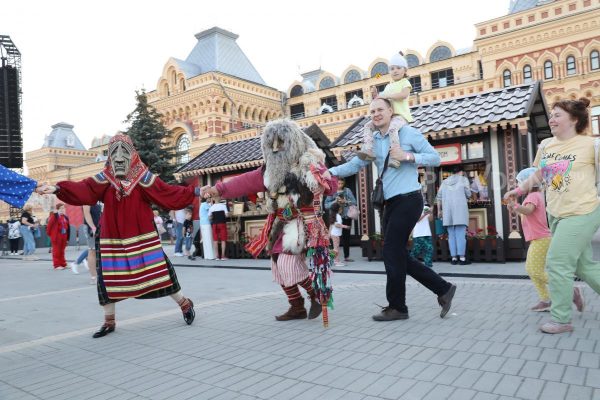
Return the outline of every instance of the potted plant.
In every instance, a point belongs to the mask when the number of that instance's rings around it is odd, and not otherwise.
[[[369,260],[376,259],[382,259],[383,255],[383,247],[384,239],[382,233],[374,233],[369,235],[369,239],[367,247],[367,256]]]
[[[486,239],[487,239],[491,242],[492,248],[496,248],[497,247],[497,243],[498,233],[495,227],[490,225],[486,228],[487,232],[486,235]]]

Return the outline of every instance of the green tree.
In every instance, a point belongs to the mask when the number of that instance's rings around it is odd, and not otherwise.
[[[170,141],[172,135],[171,131],[165,128],[161,121],[161,115],[153,106],[149,105],[145,89],[140,91],[136,91],[136,100],[137,104],[135,110],[128,115],[125,122],[131,125],[125,133],[130,136],[138,152],[141,159],[153,173],[159,176],[163,181],[172,183],[175,180],[173,174],[176,168],[173,162],[175,155],[175,149],[171,146],[166,146],[165,143]]]

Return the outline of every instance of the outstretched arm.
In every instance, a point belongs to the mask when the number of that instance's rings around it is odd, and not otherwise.
[[[359,172],[362,168],[366,167],[371,162],[367,161],[364,161],[356,156],[349,161],[343,164],[329,169],[330,173],[335,176],[340,177],[345,177],[349,176],[354,175]]]
[[[155,204],[164,209],[177,210],[183,209],[193,203],[195,197],[200,195],[200,189],[194,186],[186,186],[170,185],[161,180],[159,177],[155,177],[154,182],[147,187],[142,186],[144,197],[149,203]]]
[[[109,184],[105,183],[104,184],[96,182],[93,178],[87,178],[80,182],[66,181],[59,182],[55,185],[44,185],[36,189],[36,192],[40,194],[56,194],[56,197],[68,204],[81,206],[86,205],[93,205],[102,199],[105,190],[108,188]]]
[[[249,193],[257,193],[265,190],[262,172],[262,167],[238,176],[226,182],[218,182],[214,187],[206,186],[202,188],[202,196],[205,197],[220,196],[224,198],[229,199],[246,195]]]

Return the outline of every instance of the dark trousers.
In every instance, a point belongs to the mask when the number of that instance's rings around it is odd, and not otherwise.
[[[15,238],[17,239],[10,239],[10,251],[15,253],[18,252],[19,242],[20,238]]]
[[[350,233],[351,229],[342,229],[342,235],[340,241],[340,246],[343,247],[344,257],[345,259],[349,258],[350,252]],[[342,223],[345,225],[349,226],[353,226],[353,220],[349,218],[342,218]]]
[[[409,312],[406,303],[406,292],[405,283],[407,274],[416,280],[438,296],[445,294],[451,285],[431,269],[426,267],[419,261],[409,256],[407,245],[410,234],[422,213],[423,207],[422,196],[419,191],[396,196],[386,201],[383,224],[384,230],[384,238],[383,257],[387,276],[386,295],[390,307],[402,312]]]

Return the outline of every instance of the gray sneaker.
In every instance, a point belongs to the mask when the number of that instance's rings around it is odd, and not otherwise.
[[[378,321],[386,321],[401,320],[405,320],[409,318],[408,312],[401,312],[395,309],[388,306],[389,307],[383,307],[380,313],[372,316],[373,320]]]

